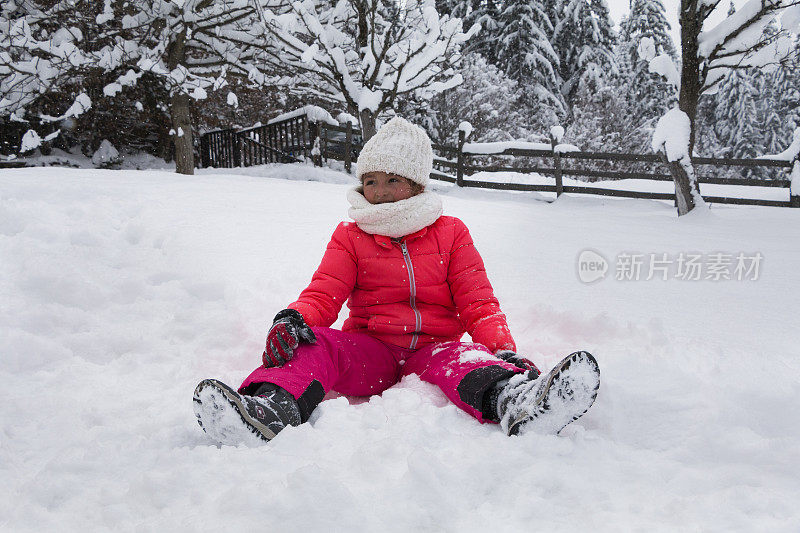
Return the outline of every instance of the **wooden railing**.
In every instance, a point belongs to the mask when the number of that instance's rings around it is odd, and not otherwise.
[[[611,181],[629,179],[661,181],[673,181],[665,163],[659,155],[571,151],[552,140],[548,149],[530,149],[512,148],[489,153],[485,150],[475,154],[465,142],[464,132],[460,132],[457,146],[434,144],[434,167],[431,178],[465,187],[520,191],[552,192],[559,196],[564,193],[588,194],[617,197],[675,200],[674,192],[635,191],[583,185],[564,184],[564,176],[582,177],[590,181]],[[350,172],[363,144],[359,131],[351,127],[309,122],[304,115],[289,120],[239,131],[223,130],[206,134],[201,140],[204,166],[247,166],[271,162],[291,162],[309,158],[319,165],[324,161],[335,160],[343,162],[345,171]],[[732,167],[781,170],[786,174],[800,162],[770,159],[729,159],[697,157],[692,160],[697,170],[699,184],[732,185],[787,188],[786,200],[707,195],[702,196],[709,203],[789,207],[800,207],[800,195],[792,193],[790,178],[767,179],[715,177],[704,169]],[[507,172],[553,176],[553,184],[519,183],[472,179],[473,174],[480,173]],[[603,162],[617,166],[615,170],[588,168],[580,162]],[[637,169],[624,168],[634,163]],[[512,164],[503,163],[512,159]]]
[[[230,168],[244,166],[251,166],[269,163],[286,163],[299,162],[311,157],[314,143],[318,135],[318,125],[308,120],[305,114],[240,130],[229,129],[211,131],[202,135],[200,141],[200,158],[202,167],[211,167]]]

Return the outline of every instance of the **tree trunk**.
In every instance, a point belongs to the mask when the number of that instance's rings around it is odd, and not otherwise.
[[[695,141],[697,108],[701,90],[699,48],[699,36],[702,26],[697,10],[697,0],[682,0],[680,17],[682,57],[681,84],[679,98],[679,109],[687,115],[690,121],[690,132],[688,150],[688,154],[691,159]],[[675,184],[676,202],[679,216],[685,215],[696,207],[695,202],[695,197],[699,197],[699,187],[696,180],[680,162],[672,162],[668,164]]]
[[[363,141],[365,142],[375,135],[377,131],[376,128],[376,116],[372,110],[364,109],[359,114],[361,125],[361,129]]]
[[[170,104],[170,112],[172,124],[175,151],[176,173],[192,175],[194,171],[194,160],[190,97],[179,87],[173,87],[171,91]],[[167,61],[169,69],[172,70],[185,63],[185,50],[186,32],[185,30],[175,36],[175,40],[170,43],[167,50]]]
[[[171,96],[170,107],[170,111],[173,129],[175,133],[174,137],[176,170],[177,173],[192,175],[194,171],[194,159],[192,127],[190,108],[190,96],[182,92],[176,92]]]

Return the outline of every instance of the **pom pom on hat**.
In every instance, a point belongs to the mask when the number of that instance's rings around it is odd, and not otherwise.
[[[360,181],[364,174],[375,171],[381,171],[398,175],[424,186],[428,183],[433,164],[433,153],[430,139],[423,129],[400,117],[394,117],[389,121],[370,139],[365,144],[360,153],[357,162],[357,176]]]

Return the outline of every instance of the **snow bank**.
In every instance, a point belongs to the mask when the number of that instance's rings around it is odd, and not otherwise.
[[[800,407],[798,335],[790,320],[798,315],[798,246],[787,246],[786,229],[798,227],[798,210],[766,208],[719,209],[707,219],[675,218],[674,208],[654,201],[564,197],[554,205],[531,201],[532,195],[442,188],[445,213],[461,217],[470,228],[521,351],[545,369],[575,348],[593,351],[601,365],[603,384],[593,410],[558,436],[507,438],[495,426],[479,424],[447,402],[439,391],[413,377],[371,400],[336,398],[323,402],[308,424],[287,430],[266,447],[250,448],[215,447],[196,426],[189,397],[200,378],[215,377],[234,384],[259,363],[267,323],[307,284],[338,221],[346,217],[349,175],[332,184],[333,172],[304,165],[274,166],[270,175],[320,180],[316,182],[256,177],[222,171],[184,177],[173,173],[35,168],[0,171],[0,377],[4,387],[0,421],[0,516],[7,531],[173,531],[278,529],[282,531],[558,531],[597,530],[797,531],[800,527],[800,427],[793,422]],[[763,253],[763,270],[758,281],[615,280],[615,258],[621,254],[692,252]],[[607,278],[588,285],[578,280],[576,259],[588,247],[610,262]]]
[[[98,149],[92,156],[92,163],[97,167],[99,167],[120,162],[120,155],[118,151],[111,142],[104,138]]]

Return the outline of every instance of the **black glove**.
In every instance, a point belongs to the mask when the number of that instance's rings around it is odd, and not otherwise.
[[[316,340],[315,334],[305,322],[302,315],[294,309],[284,309],[275,316],[274,321],[267,335],[265,350],[262,357],[264,367],[280,367],[291,359],[294,355],[293,350],[302,342],[314,344]]]
[[[512,364],[517,367],[526,371],[530,379],[537,379],[541,373],[534,363],[528,359],[519,355],[515,352],[510,350],[498,350],[494,355],[504,361]]]

